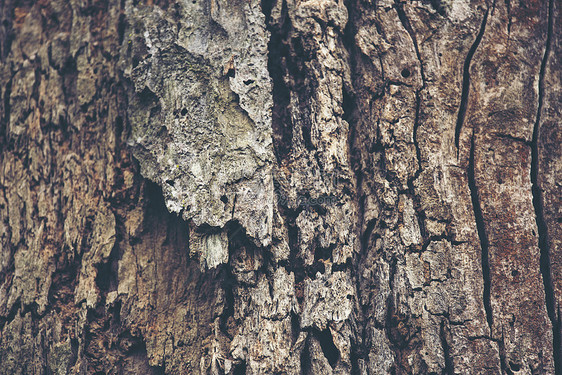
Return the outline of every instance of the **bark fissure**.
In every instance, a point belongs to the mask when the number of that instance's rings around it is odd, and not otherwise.
[[[356,148],[359,141],[359,122],[358,99],[355,90],[356,80],[360,75],[358,67],[362,58],[355,41],[357,30],[354,21],[357,17],[358,5],[356,1],[345,1],[345,5],[348,11],[348,21],[344,29],[343,44],[348,53],[351,82],[351,89],[344,87],[343,94],[343,118],[349,123],[348,146],[348,153],[351,167],[355,180],[354,198],[357,203],[357,224],[360,250],[354,254],[352,262],[349,267],[354,283],[358,304],[360,308],[357,312],[356,330],[351,341],[352,346],[350,352],[351,374],[361,374],[360,362],[367,361],[369,350],[367,346],[368,338],[368,306],[362,303],[363,295],[359,266],[368,252],[372,237],[379,222],[378,218],[365,222],[365,198],[367,193],[363,189],[363,182],[364,178],[360,163],[360,152]],[[381,96],[385,94],[383,88]]]
[[[451,356],[450,351],[450,347],[447,340],[447,333],[445,329],[445,321],[442,319],[440,327],[440,333],[441,345],[443,349],[444,360],[445,362],[445,367],[443,370],[443,374],[452,375],[455,373],[454,370],[453,358]]]
[[[420,208],[420,199],[415,192],[414,183],[418,178],[422,171],[421,151],[418,139],[418,132],[420,124],[421,96],[421,92],[426,88],[426,80],[424,71],[424,67],[418,45],[416,36],[409,20],[407,17],[403,7],[405,5],[399,0],[395,0],[395,8],[403,27],[408,33],[413,43],[417,59],[420,66],[420,74],[422,81],[422,86],[415,90],[415,113],[412,138],[415,150],[417,165],[414,175],[409,178],[407,182],[409,193],[414,202],[414,208],[416,212],[417,221],[420,228],[421,234],[425,242],[423,246],[427,247],[431,240],[426,239],[427,235],[425,229],[424,218],[425,220],[425,214]]]
[[[340,357],[340,353],[337,347],[335,346],[332,335],[329,328],[325,329],[326,330],[316,332],[316,336],[319,341],[322,350],[331,367],[334,368],[336,365]]]
[[[423,210],[421,210],[420,198],[415,192],[414,183],[419,177],[422,171],[421,152],[420,146],[417,138],[420,124],[421,97],[420,93],[423,88],[416,90],[416,102],[415,115],[413,127],[413,141],[415,148],[417,163],[417,167],[412,177],[408,179],[407,184],[414,203],[414,207],[420,231],[423,241],[422,250],[428,246],[431,241],[428,237],[425,226],[425,214]],[[425,81],[423,83],[425,86]]]
[[[508,36],[511,32],[512,21],[511,8],[511,0],[504,0],[505,2],[507,12],[508,22],[507,28]]]
[[[471,61],[483,37],[488,19],[489,9],[486,9],[479,31],[466,56],[463,67],[463,76],[461,98],[455,130],[455,144],[457,151],[457,158],[459,154],[459,145],[461,132],[465,119],[469,96],[470,88],[470,73]]]
[[[9,124],[10,118],[10,97],[12,89],[12,78],[10,78],[5,87],[4,94],[4,102],[3,111],[4,113],[0,123],[0,141],[3,141]]]
[[[422,90],[416,90],[416,101],[415,116],[413,130],[413,141],[415,148],[416,152],[417,164],[417,169],[414,174],[414,177],[410,180],[415,181],[418,177],[422,170],[421,153],[420,146],[418,140],[418,132],[420,124],[420,116],[421,100],[420,91]]]
[[[485,223],[480,202],[475,175],[475,134],[473,133],[471,141],[468,170],[467,172],[468,182],[477,230],[481,248],[481,261],[483,281],[483,300],[487,321],[491,333],[493,322],[493,318],[490,295],[491,285],[489,258],[489,242],[485,227]]]
[[[538,244],[540,251],[540,267],[544,288],[547,313],[552,325],[553,341],[553,356],[556,374],[562,374],[562,354],[561,345],[562,337],[560,323],[560,319],[557,315],[556,300],[552,278],[550,252],[548,234],[548,228],[545,219],[544,213],[542,192],[539,180],[539,139],[541,115],[545,93],[544,80],[546,67],[550,52],[553,33],[554,11],[554,0],[548,1],[548,14],[547,33],[545,45],[544,55],[540,66],[538,88],[538,101],[536,118],[533,129],[531,145],[531,161],[530,176],[532,187],[532,201],[535,212],[535,216],[538,233]]]
[[[499,138],[503,138],[508,139],[513,141],[522,143],[528,146],[532,146],[530,142],[524,138],[518,137],[508,134],[496,133],[492,133]]]
[[[399,0],[395,0],[395,8],[402,24],[404,28],[408,33],[412,41],[415,50],[416,56],[420,65],[420,74],[422,81],[422,88],[416,91],[416,94],[419,94],[419,91],[425,87],[425,78],[424,69],[418,45],[416,36],[403,8],[403,3]]]

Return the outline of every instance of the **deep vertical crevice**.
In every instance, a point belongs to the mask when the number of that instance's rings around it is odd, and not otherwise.
[[[320,344],[322,350],[331,367],[334,368],[339,360],[340,356],[340,353],[337,347],[335,346],[332,335],[329,328],[327,328],[322,331],[317,332],[316,336]]]
[[[417,58],[419,62],[420,66],[420,74],[422,81],[422,87],[425,87],[425,77],[423,65],[421,58],[421,54],[420,54],[416,36],[403,8],[403,4],[399,0],[395,0],[395,8],[402,24],[404,28],[408,33],[413,43]]]
[[[301,374],[304,375],[308,374],[309,372],[311,357],[310,359],[309,342],[309,338],[307,337],[305,341],[304,346],[300,354],[300,358]]]
[[[452,358],[450,354],[450,348],[447,339],[445,327],[445,320],[442,320],[440,327],[440,338],[444,356],[445,366],[442,373],[448,375],[454,375],[454,366]]]
[[[97,274],[95,280],[97,286],[105,297],[108,292],[117,290],[118,281],[117,277],[118,273],[118,257],[120,250],[119,251],[120,234],[117,234],[117,238],[108,258],[103,262],[95,266],[97,270]]]
[[[560,321],[558,316],[557,318],[555,296],[551,272],[551,268],[550,251],[548,237],[548,230],[544,216],[543,199],[538,177],[539,169],[539,139],[541,115],[543,106],[545,89],[544,84],[544,79],[546,67],[550,52],[553,32],[553,14],[554,0],[550,0],[548,4],[548,19],[546,43],[544,55],[541,64],[539,73],[538,102],[536,120],[534,124],[531,146],[531,161],[530,176],[532,187],[532,198],[538,232],[538,244],[540,251],[540,266],[544,287],[547,312],[552,325],[553,335],[553,357],[556,374],[562,374],[562,359]]]
[[[274,24],[271,13],[275,4],[275,0],[262,0],[261,7],[266,19],[266,26],[271,35],[269,40],[268,49],[268,69],[273,85],[272,89],[273,103],[272,116],[273,142],[275,153],[278,161],[280,162],[288,157],[292,147],[293,128],[292,119],[290,113],[290,89],[284,79],[287,69],[286,63],[290,61],[290,51],[286,41],[290,29],[290,25],[287,15],[287,9],[286,2],[283,0],[281,24]]]
[[[425,228],[425,213],[421,208],[421,204],[419,196],[415,192],[414,182],[418,179],[422,171],[421,152],[420,146],[418,140],[418,132],[420,123],[421,105],[421,97],[420,93],[423,88],[415,91],[416,104],[412,139],[415,147],[417,163],[417,167],[412,177],[408,179],[407,183],[412,199],[413,199],[416,216],[420,230],[424,243],[430,243],[427,240],[427,232]]]
[[[490,299],[491,281],[489,259],[489,243],[485,228],[485,224],[479,198],[479,196],[475,176],[475,133],[472,134],[469,161],[467,174],[468,178],[468,182],[471,198],[477,229],[481,247],[481,262],[484,288],[483,295],[483,299],[486,317],[491,333],[492,331],[493,317]]]
[[[422,168],[421,159],[421,151],[417,137],[420,123],[420,116],[421,102],[420,91],[422,90],[417,90],[415,95],[416,99],[416,103],[414,123],[413,130],[413,141],[415,148],[417,160],[417,169],[412,180],[416,180],[421,172]]]
[[[361,160],[362,156],[359,143],[361,138],[361,120],[359,107],[360,93],[356,91],[361,81],[361,71],[362,55],[356,44],[357,26],[356,21],[359,17],[358,13],[360,9],[357,2],[352,0],[346,0],[345,5],[348,12],[348,21],[344,29],[342,41],[345,48],[349,54],[349,65],[351,81],[351,88],[344,84],[343,95],[343,119],[349,123],[349,131],[347,140],[349,161],[355,178],[355,202],[357,202],[357,231],[360,249],[353,256],[353,266],[349,268],[355,285],[357,304],[360,308],[356,316],[356,324],[352,338],[350,358],[352,374],[360,374],[361,361],[368,361],[368,352],[367,343],[368,327],[368,305],[363,303],[363,295],[361,275],[361,266],[370,246],[373,233],[377,225],[378,220],[374,219],[365,222],[365,201],[367,194],[364,190],[364,177]]]
[[[459,149],[460,135],[465,118],[470,88],[470,69],[471,61],[483,37],[488,17],[489,9],[487,9],[485,13],[478,33],[470,49],[469,50],[463,66],[463,77],[461,98],[455,130],[455,145],[457,149],[457,155],[458,157]]]
[[[414,175],[407,180],[408,189],[414,203],[414,208],[416,212],[416,216],[424,242],[426,238],[425,224],[424,220],[425,214],[420,208],[421,205],[419,197],[415,194],[414,181],[418,178],[422,171],[421,152],[418,140],[418,132],[420,124],[421,104],[421,91],[425,89],[426,85],[426,81],[423,64],[416,36],[403,8],[403,4],[399,0],[395,0],[395,8],[396,10],[402,25],[411,38],[420,67],[420,74],[422,81],[422,86],[415,90],[415,94],[416,104],[412,138],[415,149],[417,162],[417,167],[414,173]]]
[[[280,164],[288,159],[293,147],[293,135],[300,137],[306,149],[315,154],[316,148],[312,141],[311,131],[309,99],[314,93],[308,78],[305,62],[314,58],[306,46],[307,42],[301,38],[298,33],[294,33],[292,24],[288,12],[288,3],[284,0],[279,0],[281,7],[275,18],[272,13],[278,11],[275,7],[275,0],[262,0],[261,7],[266,19],[266,26],[271,35],[268,45],[268,69],[273,85],[272,93],[273,99],[272,119],[273,145],[277,160]],[[298,109],[291,105],[291,95],[295,95]],[[293,121],[293,112],[299,113],[297,123]]]
[[[4,99],[3,97],[4,102],[3,109],[4,113],[0,121],[0,141],[2,141],[6,135],[6,134],[10,119],[10,99],[12,87],[12,77],[6,85],[4,92]]]
[[[509,0],[504,0],[505,2],[507,13],[508,20],[507,29],[508,35],[510,35],[512,22],[511,9],[511,1]]]

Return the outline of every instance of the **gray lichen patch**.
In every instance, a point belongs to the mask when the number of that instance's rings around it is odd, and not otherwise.
[[[271,163],[273,159],[271,127],[271,85],[267,67],[267,45],[269,37],[264,25],[264,19],[259,2],[255,1],[230,3],[213,0],[208,8],[205,4],[187,2],[178,4],[173,10],[164,11],[157,7],[127,7],[129,19],[133,20],[123,44],[127,57],[121,62],[124,73],[132,82],[129,116],[133,130],[129,142],[140,165],[142,174],[161,186],[169,211],[177,213],[198,227],[207,225],[214,228],[224,228],[229,221],[236,220],[243,226],[248,236],[259,246],[267,246],[271,241],[273,210],[273,182],[271,176]],[[228,260],[228,253],[221,234],[214,240],[199,241],[201,248],[192,250],[203,256],[201,263],[212,267]]]

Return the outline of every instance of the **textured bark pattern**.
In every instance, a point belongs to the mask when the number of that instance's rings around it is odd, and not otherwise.
[[[541,374],[562,374],[562,184],[561,4],[558,0],[540,1],[262,0],[113,1],[101,0],[5,0],[0,7],[0,369],[1,374]]]

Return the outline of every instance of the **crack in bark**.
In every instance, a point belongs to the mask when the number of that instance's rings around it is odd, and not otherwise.
[[[319,342],[323,353],[333,370],[340,358],[340,353],[337,347],[335,346],[333,338],[329,328],[327,328],[321,331],[317,331],[315,335]]]
[[[489,243],[485,228],[485,225],[482,211],[479,199],[475,176],[475,169],[474,152],[475,144],[474,140],[475,136],[473,131],[471,143],[468,169],[467,174],[468,178],[468,182],[472,203],[477,229],[478,236],[480,240],[481,248],[481,262],[484,288],[483,295],[483,299],[487,322],[490,329],[490,335],[492,331],[493,319],[490,297],[491,281],[490,276],[489,253]]]
[[[6,134],[10,119],[10,99],[12,87],[13,75],[6,85],[4,93],[4,108],[3,106],[4,115],[0,122],[0,141],[4,140]]]
[[[377,219],[372,219],[368,221],[366,228],[363,232],[363,233],[361,237],[361,253],[365,253],[367,250],[368,245],[370,241],[369,241],[378,221]]]
[[[489,9],[486,9],[479,31],[466,57],[463,67],[463,78],[461,95],[461,99],[455,130],[455,144],[457,151],[457,157],[458,159],[459,151],[460,134],[465,119],[470,87],[470,69],[471,61],[483,37],[489,12]]]
[[[514,136],[509,134],[505,134],[496,132],[495,132],[491,134],[499,138],[502,138],[511,140],[515,142],[519,142],[524,144],[528,146],[531,146],[531,142],[530,142],[523,138]]]
[[[414,174],[412,181],[416,180],[419,176],[421,172],[422,168],[421,161],[421,152],[419,144],[417,137],[419,126],[419,120],[421,104],[420,90],[416,90],[416,106],[414,122],[413,133],[413,141],[415,148],[418,167]]]
[[[417,161],[417,167],[413,177],[409,178],[407,182],[409,192],[414,203],[414,208],[422,237],[424,241],[427,236],[425,228],[425,213],[420,208],[420,200],[415,193],[413,182],[417,180],[422,171],[421,151],[417,137],[420,121],[421,98],[420,93],[426,86],[426,82],[422,59],[420,54],[416,36],[403,8],[403,4],[399,0],[395,0],[395,7],[400,20],[404,28],[408,33],[412,41],[420,67],[420,74],[422,81],[422,87],[415,90],[415,99],[416,101],[415,114],[412,139],[414,144]],[[430,240],[426,242],[429,244]]]
[[[272,114],[273,142],[275,154],[279,163],[283,160],[287,159],[292,150],[293,126],[293,122],[290,113],[290,88],[283,78],[290,66],[283,66],[283,60],[289,65],[294,62],[291,61],[289,47],[287,43],[288,34],[290,29],[290,22],[286,16],[286,2],[283,0],[283,18],[281,25],[272,24],[272,11],[275,4],[275,0],[262,0],[261,5],[262,11],[265,17],[265,25],[271,36],[268,45],[268,61],[267,68],[272,81],[272,87],[273,105]],[[293,71],[299,71],[295,63]]]
[[[511,1],[509,0],[504,0],[506,5],[508,21],[507,28],[508,35],[510,35],[512,22],[511,9]]]
[[[554,19],[553,14],[554,0],[549,0],[548,7],[548,15],[547,34],[544,55],[541,64],[539,73],[538,94],[538,102],[536,120],[534,125],[531,146],[531,163],[530,176],[532,187],[532,199],[538,232],[538,244],[540,252],[540,269],[544,285],[545,301],[548,315],[552,325],[553,341],[553,357],[556,374],[562,374],[562,355],[561,344],[562,336],[560,328],[560,316],[557,317],[555,296],[551,272],[550,250],[548,240],[548,228],[544,216],[542,191],[538,180],[539,166],[539,135],[540,129],[541,113],[543,106],[545,89],[544,84],[545,71],[549,56],[551,47],[553,31],[553,23]]]
[[[361,311],[357,311],[355,333],[351,342],[350,360],[352,374],[361,373],[359,360],[366,360],[369,351],[367,347],[368,334],[367,330],[368,322],[367,305],[362,304],[362,295],[361,278],[359,269],[362,259],[368,251],[371,238],[379,220],[374,219],[370,220],[365,224],[365,196],[363,190],[363,174],[360,159],[360,152],[355,150],[355,143],[358,137],[357,99],[354,89],[355,80],[358,74],[358,65],[361,58],[361,53],[354,42],[357,31],[354,21],[357,11],[357,3],[353,1],[344,1],[348,12],[348,21],[344,29],[342,40],[343,45],[348,52],[351,82],[348,90],[344,85],[342,106],[344,111],[343,118],[349,123],[348,144],[348,152],[351,167],[355,177],[355,201],[357,202],[358,224],[357,228],[360,248],[358,252],[354,254],[350,269],[356,291],[356,299]],[[381,70],[383,66],[382,60],[380,60]]]
[[[426,216],[422,209],[419,197],[415,194],[415,190],[413,182],[418,179],[422,171],[421,150],[417,138],[420,121],[421,98],[420,93],[423,87],[415,92],[416,103],[415,114],[412,137],[416,153],[417,163],[417,168],[414,174],[414,176],[408,179],[407,183],[414,205],[414,209],[416,213],[417,222],[420,229],[420,233],[422,237],[422,241],[426,242],[427,232],[425,226],[425,220]],[[425,85],[425,80],[422,84]],[[423,80],[423,74],[421,79]]]
[[[408,33],[413,43],[417,58],[420,64],[420,73],[422,81],[422,88],[425,87],[425,76],[423,68],[423,64],[421,58],[416,37],[414,32],[403,8],[403,4],[399,0],[395,0],[395,8],[402,24],[404,28]],[[417,94],[419,91],[417,89]]]
[[[449,375],[454,375],[454,367],[453,360],[450,354],[450,348],[446,338],[445,325],[445,320],[442,320],[440,327],[440,338],[444,356],[445,364],[445,368],[443,369],[443,373]]]
[[[309,373],[310,362],[311,360],[310,356],[309,343],[309,337],[308,334],[305,340],[304,346],[300,354],[300,373],[301,375],[305,375]]]

